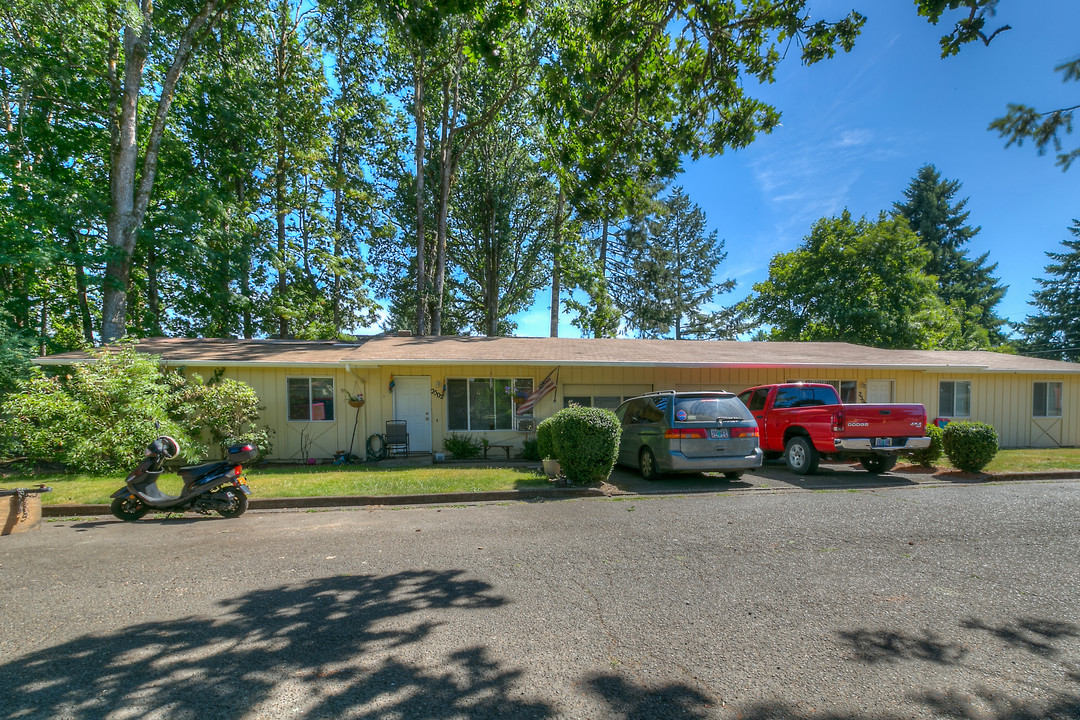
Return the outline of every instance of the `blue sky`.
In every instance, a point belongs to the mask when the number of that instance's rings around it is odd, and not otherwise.
[[[958,56],[941,60],[938,39],[958,15],[947,15],[936,28],[916,14],[913,0],[835,1],[812,2],[813,13],[824,20],[840,17],[854,6],[869,18],[853,51],[810,67],[799,66],[795,47],[772,85],[748,88],[782,111],[782,126],[745,149],[689,164],[677,181],[704,211],[729,253],[717,276],[737,279],[738,287],[719,301],[727,306],[749,295],[754,283],[766,279],[772,255],[796,248],[816,220],[849,209],[853,215],[874,217],[897,201],[922,165],[934,164],[943,177],[963,183],[958,196],[968,198],[969,223],[983,229],[967,246],[972,257],[988,251],[1000,278],[1010,289],[996,311],[1004,318],[1020,321],[1032,310],[1027,303],[1048,261],[1045,251],[1058,250],[1074,218],[1080,218],[1080,163],[1064,174],[1050,155],[1040,157],[1030,144],[1008,147],[987,124],[1004,113],[1007,102],[1020,102],[1045,110],[1076,104],[1076,83],[1064,84],[1054,67],[1080,54],[1075,32],[1080,25],[1080,0],[1003,0],[990,26],[1012,25],[987,48],[980,43],[966,46]],[[548,336],[549,292],[543,292],[530,312],[519,315],[518,335]],[[579,334],[564,315],[559,334],[568,338]],[[1080,144],[1080,131],[1069,139]]]

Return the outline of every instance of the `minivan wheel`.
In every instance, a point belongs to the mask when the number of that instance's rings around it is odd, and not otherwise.
[[[743,471],[730,471],[724,473],[725,479],[733,481],[738,480],[743,476]]]
[[[813,474],[816,470],[821,457],[807,436],[794,436],[788,441],[785,453],[787,465],[791,471],[801,475]]]
[[[652,481],[658,480],[661,475],[657,466],[654,454],[649,448],[643,448],[640,453],[639,458],[639,468],[642,476],[645,480]]]

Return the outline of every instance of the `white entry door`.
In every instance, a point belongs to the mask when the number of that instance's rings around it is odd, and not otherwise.
[[[867,402],[875,404],[884,403],[890,403],[894,402],[894,380],[889,380],[867,379]]]
[[[395,376],[393,394],[394,420],[406,420],[411,452],[431,452],[432,446],[431,419],[431,382],[429,376]]]

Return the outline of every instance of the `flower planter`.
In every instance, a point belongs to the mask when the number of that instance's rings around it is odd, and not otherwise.
[[[361,400],[349,400],[348,402],[349,406],[356,408],[360,408],[364,406],[365,401]]]

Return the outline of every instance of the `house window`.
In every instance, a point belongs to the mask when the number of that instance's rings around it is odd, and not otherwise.
[[[971,381],[941,381],[939,385],[939,415],[945,417],[970,417]]]
[[[287,378],[288,416],[288,421],[331,421],[335,420],[334,411],[334,378],[298,377]]]
[[[1063,387],[1061,382],[1034,382],[1033,387],[1033,417],[1062,417],[1062,397]]]
[[[615,410],[624,400],[624,396],[614,395],[582,395],[578,396],[564,396],[564,407],[569,407],[572,405],[576,405],[584,407],[594,407]]]
[[[516,419],[534,417],[532,412],[516,415],[517,404],[531,394],[533,389],[533,378],[470,378],[466,379],[447,379],[447,429],[453,431],[516,430]]]

